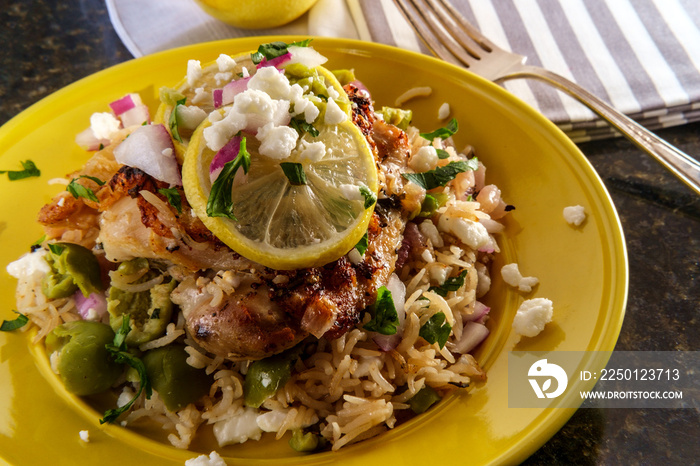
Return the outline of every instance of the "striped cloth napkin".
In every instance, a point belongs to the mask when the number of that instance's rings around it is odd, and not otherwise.
[[[552,70],[576,82],[652,130],[700,120],[700,0],[450,0],[468,20],[499,46],[528,57],[528,63]],[[267,30],[245,30],[233,28],[208,16],[191,0],[105,0],[115,29],[129,50],[137,56],[187,44],[230,37],[276,34],[303,34],[364,39],[421,52],[429,53],[391,0],[319,0],[309,13],[289,25]],[[576,142],[609,137],[615,133],[610,126],[577,101],[545,84],[532,80],[513,80],[504,84],[505,88],[541,112],[561,128]]]
[[[651,130],[700,120],[700,0],[450,0],[475,27],[501,47],[528,57],[528,64],[541,66],[573,80]],[[615,133],[610,126],[577,101],[545,84],[531,80],[513,80],[503,86],[540,111],[561,128],[576,142],[609,137]],[[391,0],[347,0],[361,38],[427,53],[426,49]]]

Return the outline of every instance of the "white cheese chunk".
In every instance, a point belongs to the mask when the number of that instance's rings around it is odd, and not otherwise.
[[[258,415],[256,409],[246,407],[241,409],[233,416],[227,419],[214,423],[213,429],[214,435],[220,447],[232,444],[243,443],[248,440],[259,440],[262,435],[262,430],[257,424],[256,419]]]
[[[35,251],[30,253],[26,253],[16,260],[8,264],[6,267],[7,272],[14,278],[19,279],[29,278],[35,274],[46,274],[50,272],[50,267],[44,258],[46,254],[46,251],[42,249],[38,249]]]
[[[348,116],[337,104],[333,98],[329,98],[327,103],[326,110],[324,118],[324,123],[331,125],[335,125],[340,123],[346,120]]]
[[[185,461],[185,466],[226,466],[226,463],[216,451],[212,451],[209,456],[205,455],[201,455],[195,458],[189,459]]]
[[[203,74],[200,60],[188,60],[186,77],[187,83],[190,87],[194,86],[199,79],[201,79]]]
[[[538,335],[544,328],[546,324],[552,321],[553,311],[552,301],[545,298],[533,298],[523,302],[520,306],[513,321],[512,327],[517,334],[528,337],[533,337]]]
[[[290,127],[286,126],[276,126],[271,122],[259,129],[256,137],[261,143],[259,150],[261,154],[276,160],[282,160],[288,158],[291,154],[292,150],[296,147],[298,136],[297,131]]]
[[[216,61],[218,68],[219,72],[228,72],[232,70],[236,65],[236,61],[230,56],[226,54],[220,54]]]
[[[580,205],[576,205],[574,206],[568,206],[563,209],[563,214],[564,218],[568,223],[572,225],[577,226],[581,225],[585,220],[587,216],[584,207]]]
[[[520,291],[527,292],[532,291],[532,288],[538,284],[539,280],[535,277],[523,277],[520,271],[517,263],[513,263],[505,265],[501,269],[501,275],[506,283],[513,287],[517,287]]]
[[[104,112],[102,113],[97,113],[91,114],[90,121],[90,127],[96,139],[111,139],[112,135],[120,129],[121,123],[113,114]]]

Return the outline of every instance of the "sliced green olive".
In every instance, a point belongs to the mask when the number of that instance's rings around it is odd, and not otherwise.
[[[42,285],[43,294],[51,299],[61,298],[70,296],[79,289],[86,298],[92,293],[101,291],[103,287],[101,280],[101,270],[97,260],[90,250],[77,244],[60,242],[49,244],[49,250],[45,258],[52,270],[44,278]]]
[[[292,432],[292,436],[289,441],[290,447],[296,451],[301,452],[311,452],[323,447],[325,444],[325,439],[312,432],[304,432],[303,429],[294,429]]]
[[[165,332],[167,325],[171,320],[173,309],[173,305],[170,299],[170,295],[176,284],[173,279],[165,283],[157,284],[148,290],[134,293],[112,286],[109,291],[107,300],[111,326],[115,332],[121,327],[124,314],[130,315],[130,330],[126,338],[127,345],[137,346],[162,336]],[[127,276],[144,272],[142,277],[134,283],[147,281],[157,276],[158,272],[150,270],[143,271],[144,264],[148,269],[148,262],[144,259],[136,259],[120,264],[117,272]]]
[[[426,385],[411,398],[407,401],[411,408],[416,414],[420,414],[424,412],[434,404],[442,399],[441,398],[437,391],[430,386]]]
[[[152,387],[158,394],[170,411],[176,411],[196,401],[208,393],[210,387],[213,382],[213,378],[206,374],[204,370],[194,368],[186,362],[188,356],[183,345],[169,345],[146,352],[142,358]]]
[[[283,387],[290,378],[292,368],[299,356],[301,351],[301,345],[297,346],[277,355],[253,362],[249,367],[244,382],[244,399],[246,406],[257,408],[261,406],[264,401],[276,393],[279,388]]]
[[[100,393],[111,387],[123,372],[123,366],[114,361],[105,346],[113,341],[115,335],[113,331],[108,325],[97,322],[85,321],[71,321],[57,327],[48,334],[45,341],[46,348],[52,362],[52,366],[68,391],[80,396]]]

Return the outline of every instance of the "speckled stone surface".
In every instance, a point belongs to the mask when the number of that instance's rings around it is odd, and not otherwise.
[[[630,284],[627,312],[617,346],[618,350],[700,351],[700,199],[651,159],[624,139],[585,143],[579,146],[595,167],[609,190],[624,227],[629,256]],[[103,0],[58,1],[54,0],[0,0],[0,124],[47,95],[85,76],[132,58],[112,28]],[[700,415],[695,409],[610,409],[582,408],[577,411],[565,426],[525,462],[528,466],[558,464],[592,465],[597,464],[697,464],[700,459]],[[700,157],[700,123],[661,131],[661,136],[688,153]]]

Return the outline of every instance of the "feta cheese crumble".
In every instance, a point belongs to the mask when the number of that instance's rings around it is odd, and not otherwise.
[[[34,252],[23,254],[20,258],[8,264],[6,267],[7,272],[16,279],[23,279],[31,277],[36,273],[44,275],[50,272],[50,268],[44,257],[47,252],[43,249],[38,249]]]
[[[89,436],[89,432],[86,430],[82,430],[79,432],[79,436],[82,441],[86,443],[87,443],[90,441]]]
[[[553,311],[552,301],[545,298],[533,298],[523,302],[517,311],[513,322],[512,327],[517,334],[528,337],[534,337],[544,330],[546,324],[552,321]]]
[[[438,229],[443,232],[453,234],[463,243],[474,249],[478,249],[490,243],[490,236],[487,230],[481,223],[460,217],[454,217],[443,214],[439,217],[438,225]]]
[[[506,283],[511,286],[516,287],[523,292],[531,292],[533,287],[537,285],[540,281],[535,277],[523,277],[520,271],[517,263],[511,263],[501,267],[501,275]]]
[[[193,87],[198,80],[202,77],[203,73],[200,60],[188,60],[186,77],[188,86]]]
[[[568,206],[563,209],[563,215],[565,220],[571,225],[578,226],[582,224],[585,220],[587,216],[584,207],[580,205],[573,206]]]
[[[447,119],[449,117],[451,110],[449,104],[446,102],[439,107],[438,112],[438,119],[443,120]]]
[[[209,456],[205,455],[201,455],[195,458],[190,459],[185,462],[185,466],[226,466],[226,463],[216,451],[212,451]]]
[[[218,68],[219,72],[228,72],[232,70],[236,65],[236,61],[230,56],[226,54],[220,54],[216,61]]]
[[[99,112],[91,115],[90,120],[90,127],[95,138],[100,139],[111,139],[112,135],[120,129],[121,123],[115,116],[110,113],[104,112]]]

